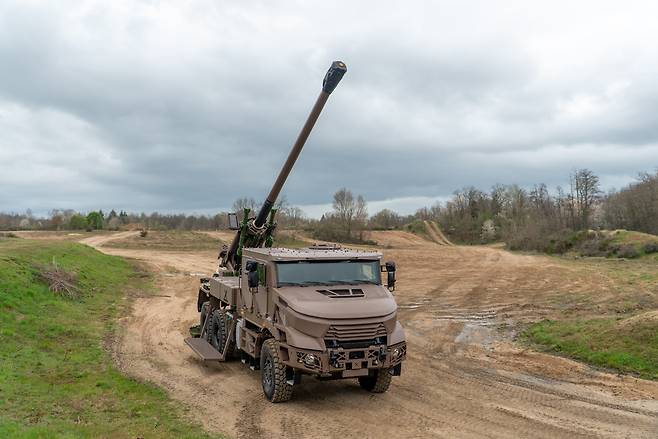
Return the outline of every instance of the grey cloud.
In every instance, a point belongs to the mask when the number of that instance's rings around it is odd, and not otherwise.
[[[204,211],[228,207],[237,196],[264,197],[315,98],[323,73],[332,59],[344,58],[350,70],[328,105],[284,191],[293,204],[326,204],[334,190],[344,185],[372,200],[417,197],[443,197],[468,184],[486,188],[497,182],[561,184],[574,167],[588,166],[616,184],[641,170],[651,170],[658,162],[658,86],[653,82],[658,64],[649,54],[658,39],[604,40],[611,50],[600,57],[597,41],[573,48],[565,38],[584,26],[594,35],[604,35],[606,15],[588,18],[586,8],[563,18],[558,6],[543,5],[537,13],[504,10],[486,3],[434,4],[419,2],[398,9],[377,4],[360,4],[342,12],[320,6],[275,7],[267,3],[247,2],[232,8],[204,1],[189,9],[182,5],[139,2],[133,4],[92,2],[30,6],[22,2],[7,2],[0,7],[0,110],[25,113],[21,123],[0,117],[0,150],[24,150],[31,158],[9,153],[4,156],[0,210],[115,207],[133,210]],[[640,11],[632,19],[648,30],[650,11]],[[554,27],[543,23],[552,18],[562,20]],[[23,178],[17,168],[35,178]]]

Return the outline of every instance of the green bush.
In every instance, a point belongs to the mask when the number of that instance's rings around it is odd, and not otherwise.
[[[658,242],[651,242],[653,243],[648,243],[643,246],[643,252],[646,254],[658,253]]]
[[[626,244],[611,246],[611,252],[610,254],[615,256],[619,258],[624,258],[631,259],[636,258],[640,256],[640,252],[632,245]]]
[[[87,228],[88,224],[87,219],[83,216],[79,214],[75,214],[70,218],[69,223],[69,228],[73,230],[82,230]]]
[[[414,221],[405,225],[404,228],[407,231],[414,234],[428,238],[426,228],[424,222],[421,220],[414,220]]]

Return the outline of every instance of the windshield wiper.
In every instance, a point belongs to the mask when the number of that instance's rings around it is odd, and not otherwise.
[[[354,279],[356,280],[338,280],[324,281],[323,284],[328,285],[346,285],[361,284],[365,283],[370,284],[377,284],[377,282],[370,280],[358,279]]]

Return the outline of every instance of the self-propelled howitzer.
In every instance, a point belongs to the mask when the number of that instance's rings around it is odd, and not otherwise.
[[[237,228],[237,232],[230,246],[219,253],[220,269],[231,271],[239,271],[243,248],[272,247],[273,233],[276,226],[274,219],[277,210],[273,208],[283,186],[293,167],[330,95],[334,90],[348,69],[342,61],[334,61],[324,77],[321,91],[284,164],[277,178],[256,217],[250,217],[250,210],[245,208],[242,222],[237,226],[237,217],[233,216],[231,220]]]
[[[231,245],[220,252],[219,269],[210,277],[202,278],[198,293],[197,310],[200,314],[199,325],[191,328],[191,337],[185,340],[192,350],[206,362],[221,362],[238,358],[253,369],[260,369],[262,386],[265,397],[272,402],[283,402],[291,398],[294,386],[301,384],[302,376],[311,376],[322,380],[357,379],[362,388],[373,393],[382,393],[388,389],[393,377],[401,374],[402,363],[406,357],[405,333],[397,317],[397,305],[392,294],[395,284],[395,264],[391,262],[382,263],[382,254],[376,251],[343,249],[339,246],[315,245],[308,248],[272,248],[272,238],[275,227],[273,206],[318,117],[328,98],[346,72],[345,64],[336,60],[325,76],[322,90],[287,159],[262,207],[255,217],[247,208],[239,225],[236,213],[229,216],[230,226],[237,231]],[[382,282],[382,272],[386,272],[386,284]]]

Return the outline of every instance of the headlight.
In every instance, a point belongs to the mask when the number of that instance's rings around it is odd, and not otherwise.
[[[320,367],[321,361],[320,357],[318,354],[299,352],[297,354],[297,362],[301,363],[310,368]]]
[[[395,362],[403,358],[406,354],[406,346],[403,344],[396,347],[391,350],[391,361]]]
[[[319,363],[319,359],[316,355],[312,354],[307,354],[304,359],[304,364],[305,364],[310,367],[314,366],[317,363]]]

